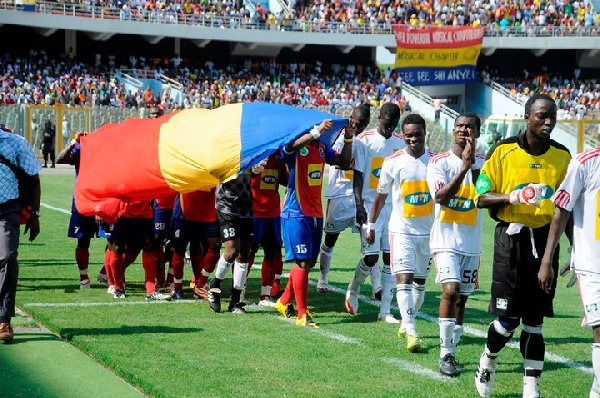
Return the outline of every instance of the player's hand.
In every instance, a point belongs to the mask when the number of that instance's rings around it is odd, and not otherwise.
[[[322,122],[321,123],[318,127],[319,132],[322,133],[329,130],[332,127],[333,123],[332,119],[327,119]]]
[[[252,173],[256,175],[260,174],[264,169],[267,163],[267,160],[265,159],[260,162],[252,167]]]
[[[463,161],[463,167],[468,168],[470,168],[474,160],[474,145],[472,136],[471,136],[467,138],[465,147],[462,153],[461,157]]]
[[[533,205],[537,207],[541,206],[541,198],[543,191],[545,187],[545,184],[529,184],[524,187],[520,189],[516,189],[512,191],[509,195],[509,199],[510,203],[514,205],[519,203],[529,205]]]
[[[24,231],[25,236],[29,231],[29,242],[33,242],[40,232],[39,217],[34,215],[31,215],[28,221],[25,226]]]
[[[101,225],[102,220],[100,216],[96,215],[95,218],[95,222],[97,225]]]
[[[569,256],[563,267],[559,273],[561,277],[563,277],[570,273],[570,278],[566,285],[567,288],[574,286],[577,281],[577,275],[575,272],[574,267],[572,267],[572,260],[574,257],[574,249],[571,245],[568,249]]]
[[[373,245],[375,241],[376,233],[374,229],[371,229],[367,227],[365,230],[365,238],[366,242],[370,245]]]
[[[366,223],[367,221],[367,213],[363,205],[361,204],[357,204],[356,209],[356,222],[358,225],[362,225]]]
[[[74,139],[78,144],[80,141],[81,137],[85,136],[87,134],[83,131],[79,132],[78,131],[75,135]]]
[[[540,288],[546,293],[549,294],[550,292],[555,278],[554,271],[549,261],[543,260],[540,269],[538,273],[538,280]]]
[[[356,133],[357,129],[357,127],[352,119],[350,119],[348,123],[345,127],[344,129],[345,135],[344,133],[344,138],[349,139],[354,137]]]

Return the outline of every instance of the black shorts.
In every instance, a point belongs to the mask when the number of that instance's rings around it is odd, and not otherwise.
[[[492,314],[509,317],[519,317],[527,319],[541,319],[554,316],[553,306],[556,284],[556,277],[549,294],[545,293],[539,286],[537,275],[539,271],[549,232],[549,225],[535,229],[523,227],[519,233],[509,236],[506,232],[509,224],[499,223],[495,230],[494,253],[491,293],[491,299],[489,310]],[[559,246],[557,248],[552,263],[555,275],[558,275]],[[533,252],[532,237],[530,231],[532,231],[538,258],[535,257]]]
[[[170,240],[175,247],[185,247],[189,243],[205,242],[207,239],[219,237],[219,224],[216,222],[204,222],[190,221],[182,219],[173,219],[171,223]]]
[[[253,218],[239,218],[217,211],[217,216],[219,224],[221,241],[224,242],[232,240],[239,239],[243,242],[252,243],[253,237]]]

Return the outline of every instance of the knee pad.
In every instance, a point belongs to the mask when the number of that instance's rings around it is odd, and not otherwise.
[[[520,324],[520,322],[519,318],[509,317],[501,317],[494,321],[496,325],[501,327],[504,331],[511,334],[517,329]],[[501,332],[500,330],[497,331]]]

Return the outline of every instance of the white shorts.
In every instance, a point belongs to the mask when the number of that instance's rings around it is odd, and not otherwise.
[[[478,273],[480,261],[480,256],[469,256],[451,252],[439,252],[434,254],[434,258],[436,269],[436,283],[460,283],[460,295],[469,295],[479,289],[478,280]]]
[[[366,242],[364,229],[361,227],[361,253],[364,255],[373,255],[378,254],[381,252],[390,253],[389,234],[388,225],[391,214],[392,206],[390,205],[384,205],[375,224],[375,241],[372,246]],[[369,220],[372,203],[365,203],[365,208],[367,211],[367,220]]]
[[[429,236],[409,236],[404,234],[392,233],[390,232],[389,236],[390,242],[391,270],[392,274],[413,274],[416,279],[426,279],[429,274],[431,267],[430,263],[431,259],[429,242],[430,240]]]
[[[343,196],[329,199],[327,204],[326,219],[324,225],[324,232],[329,233],[339,233],[348,228],[352,228],[354,226],[355,222],[356,209],[354,197],[352,196]]]
[[[585,315],[581,325],[584,327],[592,327],[600,325],[600,274],[584,273],[577,273],[581,297]]]

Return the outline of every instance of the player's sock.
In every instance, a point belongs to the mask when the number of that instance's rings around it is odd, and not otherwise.
[[[114,278],[114,270],[110,261],[111,261],[112,254],[113,252],[109,250],[105,250],[105,261],[104,259],[105,266],[105,270],[107,277],[109,285],[110,286],[114,286],[115,283]]]
[[[412,288],[412,293],[415,313],[415,317],[417,315],[421,308],[425,298],[425,284],[419,284],[413,281]]]
[[[173,284],[174,284],[174,275],[173,262],[172,259],[168,269],[165,283],[165,287],[167,287]]]
[[[321,245],[319,261],[320,265],[320,273],[319,280],[326,284],[327,276],[330,271],[330,265],[332,260],[333,254],[333,248],[328,247],[324,243]]]
[[[264,258],[262,263],[261,274],[261,289],[260,300],[264,300],[266,296],[270,296],[271,289],[272,283],[274,277],[274,273],[273,258]]]
[[[178,290],[183,289],[183,285],[184,265],[185,265],[184,258],[180,253],[174,252],[172,255],[173,277],[173,281],[175,289]]]
[[[221,280],[223,280],[229,271],[233,263],[230,263],[225,260],[224,256],[221,256],[218,261],[215,274],[215,278],[217,278]]]
[[[371,268],[365,264],[364,260],[362,257],[358,262],[356,267],[354,276],[350,284],[349,289],[355,290],[359,289],[361,284],[365,281],[367,276],[370,274]]]
[[[382,277],[380,265],[379,260],[378,260],[373,267],[370,268],[370,276],[372,287],[372,292],[376,292],[382,289]],[[395,285],[395,281],[394,279],[394,283]]]
[[[457,347],[460,341],[463,331],[463,326],[461,325],[455,324],[453,335],[454,350],[456,351],[456,347]]]
[[[111,268],[115,271],[114,272],[115,289],[119,289],[124,290],[125,288],[124,282],[125,276],[125,269],[124,265],[125,257],[124,253],[121,254],[112,252],[110,259]]]
[[[203,287],[206,283],[212,272],[213,272],[220,257],[220,252],[210,249],[205,253],[204,260],[202,270],[199,277],[198,275],[196,281],[196,286]]]
[[[294,289],[294,294],[297,306],[298,314],[298,320],[307,312],[308,300],[308,271],[300,268],[292,268],[290,275],[290,280],[292,272],[294,273],[293,279]]]
[[[163,247],[159,246],[155,251],[156,265],[156,277],[158,286],[163,286],[165,282],[165,259],[164,261],[165,256]]]
[[[273,263],[274,265],[274,279],[272,283],[271,296],[276,296],[280,293],[281,289],[281,280],[283,269],[283,260],[280,252],[274,259]]]
[[[397,302],[400,312],[402,319],[402,324],[405,329],[407,334],[416,335],[415,320],[414,316],[415,314],[414,305],[412,291],[412,284],[398,283],[396,286],[396,296]]]
[[[194,283],[200,287],[204,286],[201,284],[197,281],[201,278],[204,261],[204,256],[200,254],[196,254],[198,255],[191,256],[190,260],[193,272],[195,278]]]
[[[289,277],[288,282],[284,291],[281,297],[280,298],[281,303],[285,305],[289,304],[294,296],[295,296],[293,280],[294,279],[294,275],[293,268],[291,269]]]
[[[144,270],[145,278],[145,286],[147,295],[154,293],[156,289],[156,255],[155,251],[142,251],[142,265]]]
[[[505,321],[501,321],[498,319],[492,322],[491,322],[489,327],[486,342],[486,347],[491,357],[495,358],[513,336],[515,330],[520,321],[508,319]]]
[[[395,275],[391,275],[391,269],[389,265],[384,265],[381,275],[382,289],[382,295],[380,309],[380,315],[388,314],[391,313],[391,303],[393,299],[394,295],[395,281]]]
[[[543,370],[545,351],[545,345],[541,326],[532,326],[524,324],[520,338],[520,350],[524,360],[523,365],[524,370],[523,387],[523,397],[534,397],[539,395],[539,379]]]
[[[440,358],[444,358],[448,354],[454,354],[454,348],[453,339],[455,323],[455,318],[439,318],[440,340]]]
[[[233,276],[233,289],[241,291],[245,288],[246,278],[248,272],[249,264],[247,263],[240,263],[235,261],[234,265]],[[232,292],[232,301],[234,304],[240,302],[240,296],[237,296],[237,302],[234,297]]]
[[[80,281],[84,280],[89,279],[88,273],[89,259],[89,249],[85,248],[76,247],[75,252],[75,256],[77,264],[79,269],[80,275]]]
[[[600,343],[592,343],[592,364],[595,376],[594,381],[592,386],[592,390],[600,394],[600,382],[599,384],[600,378]]]

